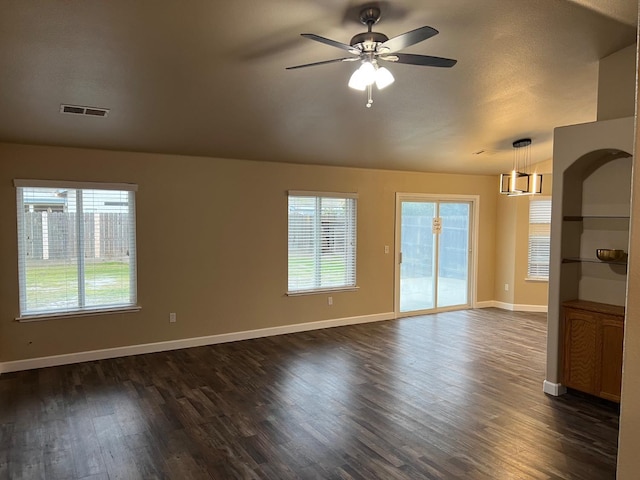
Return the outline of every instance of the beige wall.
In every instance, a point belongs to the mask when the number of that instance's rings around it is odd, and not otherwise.
[[[393,312],[394,270],[393,254],[384,254],[384,245],[394,245],[395,192],[475,194],[480,196],[478,301],[493,301],[497,177],[415,173],[230,160],[193,157],[0,144],[0,295],[0,361],[5,361],[179,339],[362,315]],[[19,312],[14,178],[26,178],[137,183],[138,296],[142,311],[135,313],[106,315],[28,323],[15,322]],[[287,189],[358,192],[358,292],[333,293],[334,306],[328,307],[326,295],[286,297],[287,271],[287,220],[286,193]],[[177,312],[178,323],[168,324],[168,312]]]
[[[622,480],[636,480],[640,471],[640,457],[637,452],[640,444],[640,294],[640,241],[640,194],[640,169],[636,163],[633,170],[632,194],[631,229],[627,291],[622,388],[617,479]],[[640,140],[640,125],[636,123],[636,150]],[[636,116],[639,109],[640,99],[636,98]],[[636,86],[639,78],[636,77]]]
[[[516,263],[515,268],[516,275],[515,284],[514,301],[516,305],[543,306],[547,307],[548,301],[548,282],[532,281],[526,280],[528,265],[528,245],[529,223],[529,198],[519,198],[517,206],[518,223],[516,229],[517,243],[517,247],[514,258]],[[542,194],[546,196],[552,196],[553,174],[553,164],[552,159],[534,164],[534,170],[538,173],[543,174],[543,187]]]
[[[516,244],[516,239],[514,233],[514,228],[517,223],[516,198],[504,195],[500,195],[497,201],[496,222],[496,252],[495,275],[495,300],[503,303],[510,304],[514,303],[515,256]]]
[[[636,64],[636,46],[635,44],[610,55],[600,60],[599,64],[597,120],[606,120],[633,116],[635,112],[635,94],[636,84],[635,80]]]
[[[547,307],[548,282],[532,281],[526,280],[528,263],[528,247],[529,207],[530,197],[526,196],[511,197],[504,195],[500,195],[497,202],[496,229],[496,241],[495,300],[506,304],[515,305],[517,310],[526,306]],[[552,164],[551,159],[534,165],[535,171],[543,174],[543,195],[550,196],[552,184]],[[505,284],[509,285],[509,290],[505,291]]]
[[[640,197],[637,193],[640,188],[640,168],[634,168],[633,181],[633,188],[634,192],[632,204],[631,239],[628,275],[623,367],[623,382],[621,402],[620,431],[618,457],[618,480],[636,480],[640,471],[640,457],[637,452],[640,444],[640,294],[640,244],[638,240],[640,233]],[[640,141],[640,128],[639,130],[636,142]]]

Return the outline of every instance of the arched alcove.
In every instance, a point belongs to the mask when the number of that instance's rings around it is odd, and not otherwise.
[[[560,280],[560,298],[565,300],[576,299],[621,306],[625,304],[626,286],[626,266],[624,262],[606,263],[596,259],[596,250],[602,248],[623,250],[628,253],[632,160],[631,155],[624,150],[609,148],[590,152],[578,158],[565,171],[563,176],[562,203],[563,217]]]
[[[628,251],[628,232],[630,204],[631,172],[634,131],[634,118],[619,119],[557,128],[554,133],[553,182],[553,194],[548,312],[547,369],[544,392],[557,396],[566,390],[563,384],[563,362],[565,345],[563,335],[563,303],[580,299],[610,305],[621,311],[625,302],[626,280],[626,266],[620,261],[620,265],[603,264],[596,259],[595,248],[614,248]]]

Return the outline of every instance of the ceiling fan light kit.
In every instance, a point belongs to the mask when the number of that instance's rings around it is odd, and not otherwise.
[[[374,66],[371,62],[366,61],[351,75],[348,85],[349,87],[358,90],[363,91],[369,86],[373,84],[376,79],[376,70]]]
[[[391,73],[387,68],[378,66],[375,61],[363,61],[362,65],[352,74],[348,83],[349,87],[356,90],[363,91],[367,90],[368,96],[368,100],[366,105],[369,109],[373,103],[372,94],[372,87],[374,83],[379,90],[381,90],[393,83],[395,79]]]
[[[361,61],[361,65],[351,76],[348,83],[348,87],[361,91],[367,91],[367,107],[371,107],[373,102],[372,95],[372,87],[374,83],[378,89],[383,89],[395,81],[394,76],[387,68],[379,66],[378,61],[383,61],[425,66],[450,68],[456,64],[456,60],[445,58],[422,55],[395,53],[403,49],[432,37],[439,32],[433,28],[426,26],[404,33],[390,39],[384,34],[372,31],[372,27],[380,20],[381,10],[376,7],[369,7],[362,10],[360,16],[360,22],[367,26],[367,32],[360,33],[353,36],[349,45],[313,34],[302,33],[303,37],[344,50],[355,56],[335,59],[288,67],[286,69],[295,69],[341,62]]]
[[[511,172],[501,174],[500,179],[500,193],[510,196],[533,195],[542,194],[542,175],[535,172],[531,172],[531,155],[530,151],[532,142],[530,138],[525,138],[513,142],[514,153],[513,168]]]
[[[383,67],[379,67],[376,72],[376,77],[375,81],[377,88],[381,90],[390,85],[396,80],[391,73],[387,68]]]

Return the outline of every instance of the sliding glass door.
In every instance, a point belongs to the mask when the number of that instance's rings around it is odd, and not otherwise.
[[[469,246],[470,230],[470,202],[440,202],[439,207],[439,214],[441,221],[441,227],[438,244],[438,272],[437,307],[469,306],[469,264],[470,250]]]
[[[398,223],[396,229],[398,260],[398,272],[396,276],[396,310],[402,315],[423,313],[440,309],[465,308],[470,306],[470,275],[472,208],[474,202],[468,201],[425,198],[426,196],[398,194]]]
[[[436,217],[437,204],[432,202],[401,201],[401,227],[400,274],[400,312],[427,310],[435,308],[436,292],[436,260],[435,235],[433,231],[433,221]]]

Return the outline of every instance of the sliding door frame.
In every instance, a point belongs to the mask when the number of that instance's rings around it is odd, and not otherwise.
[[[396,318],[408,316],[469,308],[474,308],[477,296],[478,246],[480,195],[474,195],[408,193],[407,193],[396,192],[395,226],[394,259],[394,310]],[[471,210],[469,218],[469,232],[470,236],[469,243],[468,300],[468,304],[441,308],[437,307],[429,310],[414,312],[401,312],[400,307],[401,223],[401,206],[403,201],[428,202],[446,203],[457,202],[469,203]],[[439,262],[439,251],[436,255],[436,262]],[[435,277],[440,273],[436,268]]]

